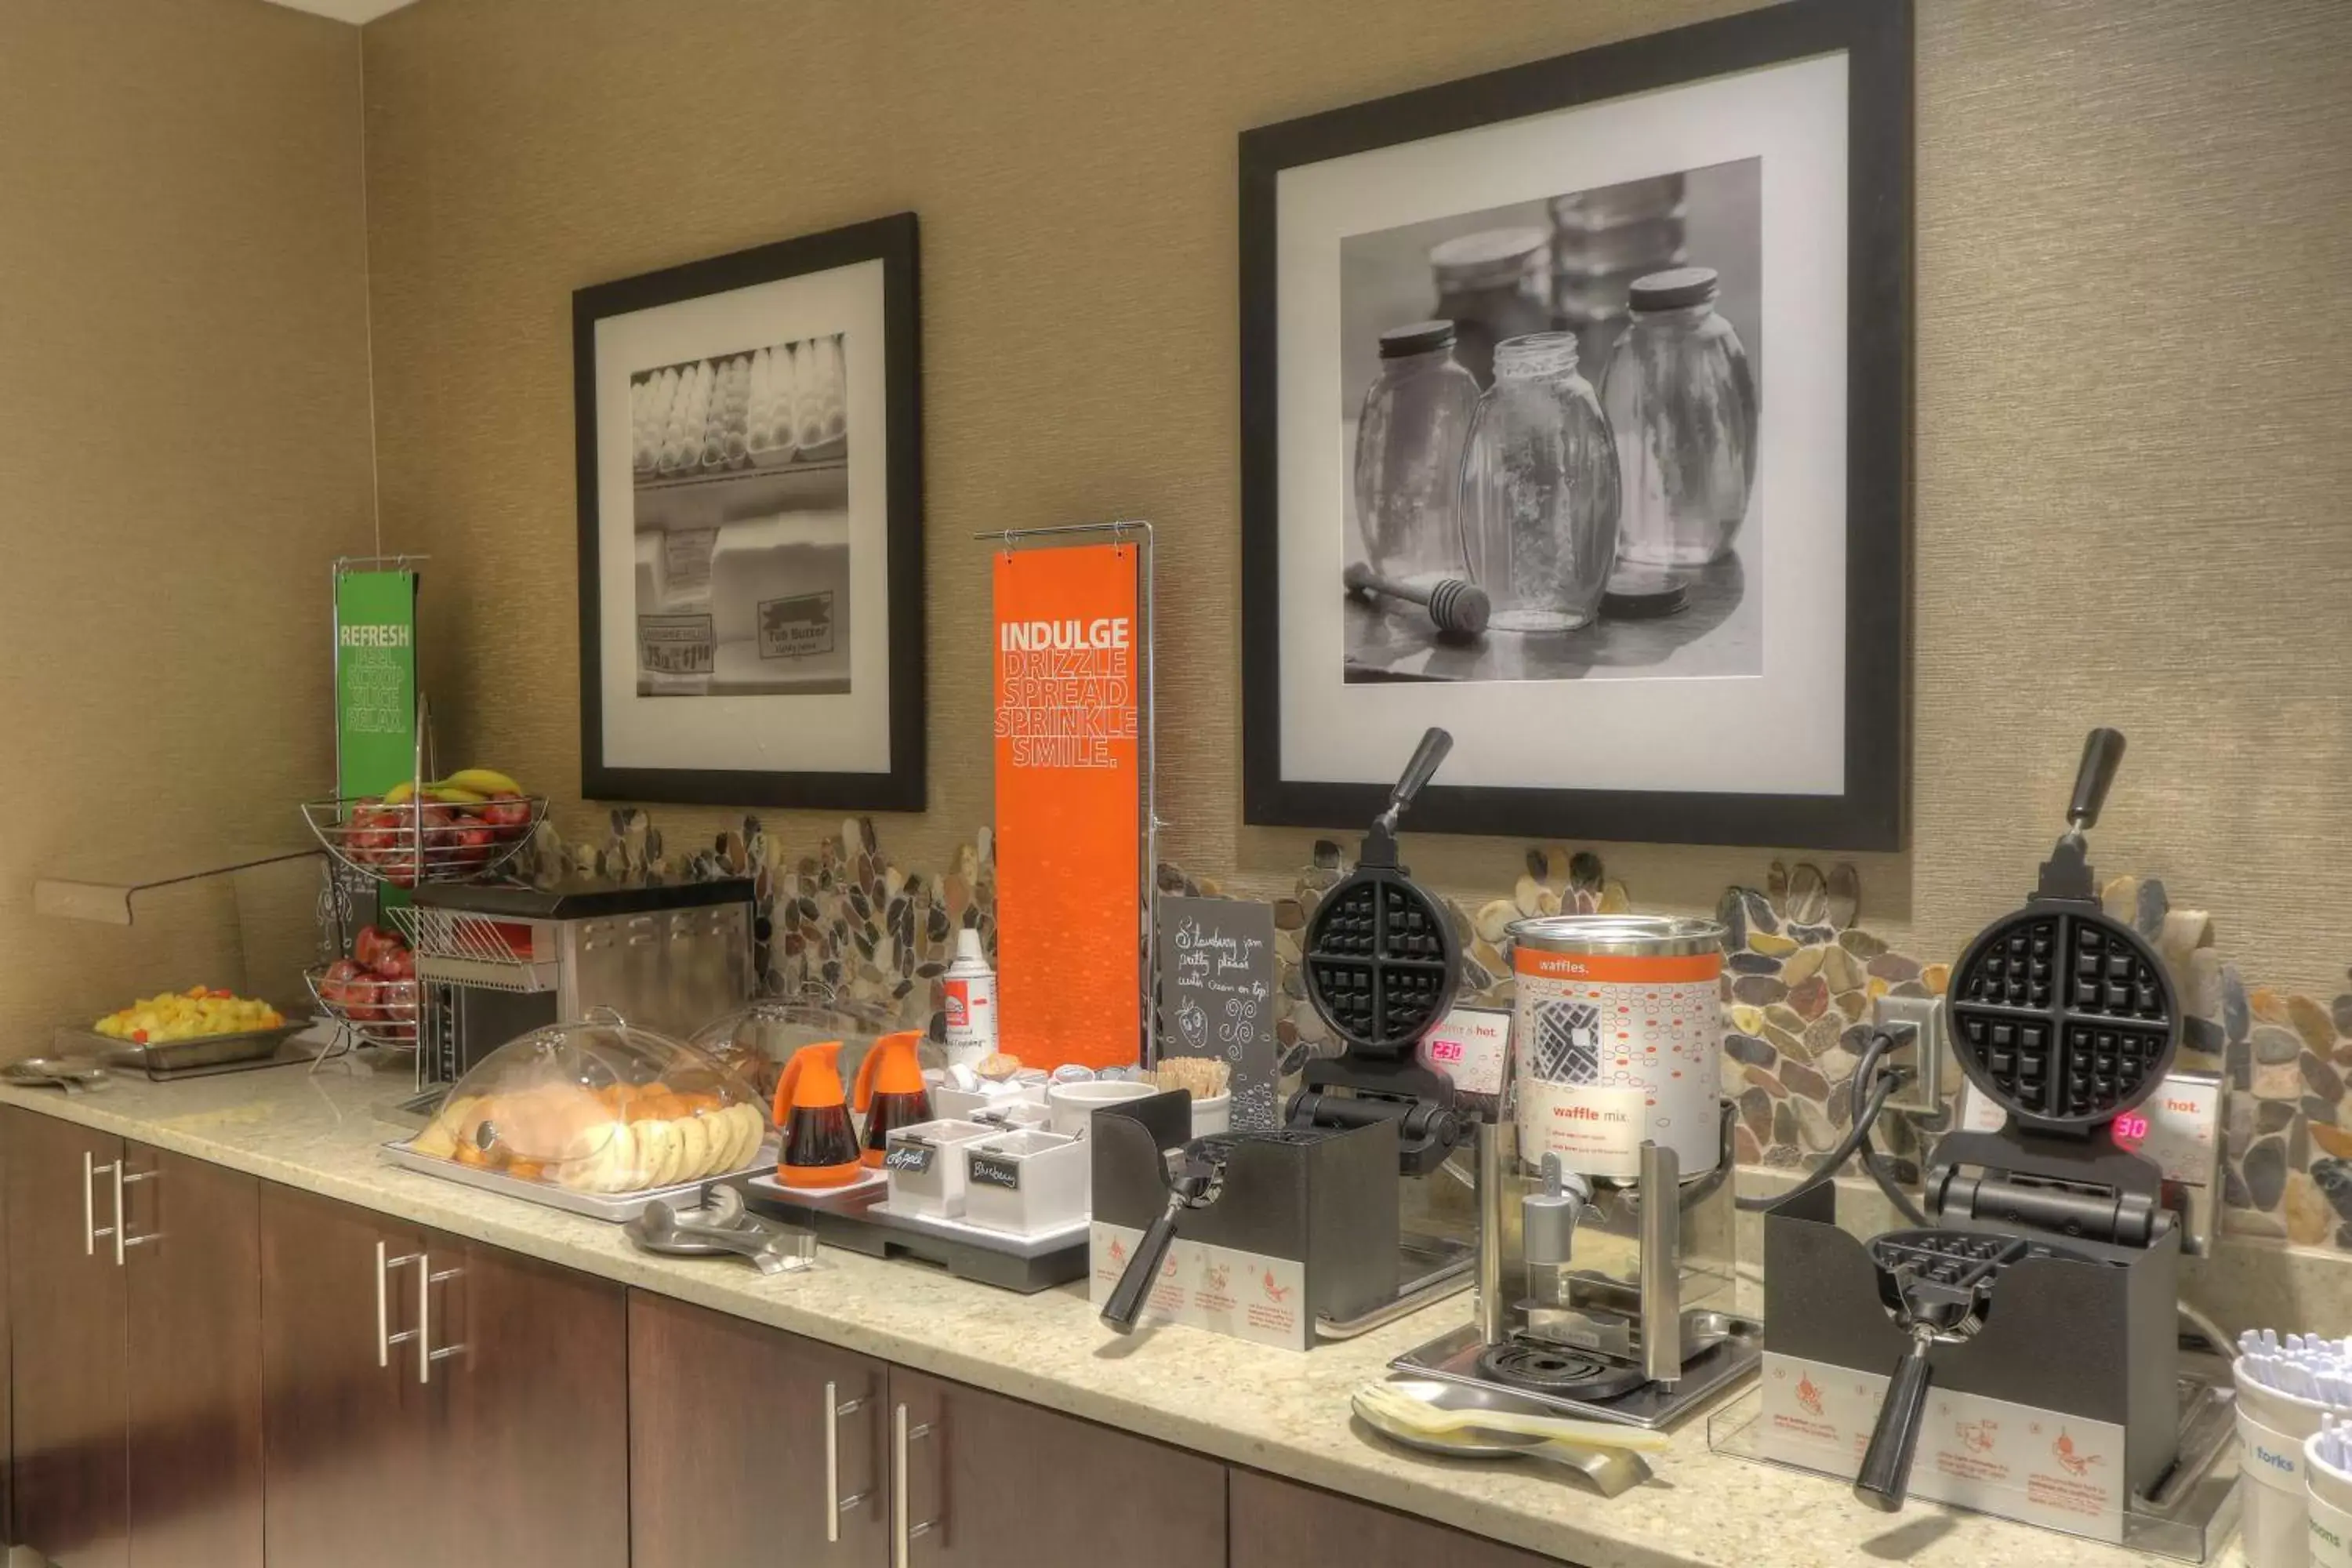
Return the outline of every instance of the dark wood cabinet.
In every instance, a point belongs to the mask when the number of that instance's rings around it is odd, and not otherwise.
[[[1227,1468],[1214,1460],[1009,1398],[893,1367],[888,1379],[894,1466],[904,1500],[908,1562],[919,1568],[1036,1568],[1037,1564],[1117,1563],[1123,1568],[1192,1568],[1225,1561],[1227,1540]]]
[[[414,1338],[425,1259],[421,1235],[346,1205],[270,1184],[260,1203],[260,1282],[264,1405],[266,1559],[270,1568],[393,1568],[419,1561],[425,1531],[446,1511],[429,1489],[435,1478],[428,1441],[429,1385],[419,1379]]]
[[[1554,1560],[766,1327],[113,1137],[15,1106],[0,1109],[0,1424],[12,1540],[63,1568],[377,1568],[448,1558],[514,1568],[1013,1568],[1117,1562],[1124,1568],[1276,1568],[1344,1554],[1349,1568],[1537,1568]]]
[[[706,1568],[717,1564],[774,1563],[800,1568],[884,1568],[888,1561],[886,1366],[878,1361],[663,1297],[632,1290],[628,1305],[630,1533],[633,1568]]]
[[[13,1421],[12,1475],[17,1541],[63,1568],[126,1568],[129,1561],[125,1442],[124,1277],[114,1252],[114,1179],[122,1152],[121,1140],[11,1107],[6,1119],[6,1205],[14,1255],[9,1273]]]
[[[430,1447],[444,1467],[441,1487],[454,1532],[434,1538],[453,1560],[531,1568],[627,1568],[630,1562],[628,1366],[624,1288],[495,1247],[426,1232],[425,1240],[429,1269],[427,1363],[436,1390]]]
[[[5,1118],[12,1419],[11,1468],[16,1541],[67,1568],[261,1568],[261,1392],[259,1373],[258,1184],[252,1178],[12,1108]]]
[[[1448,1568],[1555,1568],[1561,1560],[1538,1555],[1380,1507],[1251,1471],[1236,1469],[1231,1475],[1231,1568],[1283,1568],[1344,1556],[1349,1568],[1421,1568],[1442,1562]]]
[[[375,1568],[447,1557],[525,1568],[626,1568],[628,1534],[626,1356],[623,1288],[480,1244],[387,1222],[351,1205],[273,1187],[262,1200],[261,1291],[264,1329],[267,1556],[269,1568]]]
[[[207,1163],[131,1143],[125,1147],[125,1366],[127,1513],[131,1568],[262,1568],[263,1491],[259,1187],[257,1179]]]

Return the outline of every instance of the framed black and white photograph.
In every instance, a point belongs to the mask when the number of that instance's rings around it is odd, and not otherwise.
[[[573,308],[579,481],[583,795],[591,798],[754,805],[918,810],[925,806],[918,245],[915,216],[905,214],[578,290]]]
[[[1431,723],[1455,734],[1444,782],[1422,793],[1413,821],[1426,830],[1631,840],[1895,848],[1903,835],[1912,24],[1906,0],[1800,0],[1250,132],[1241,138],[1244,816],[1249,822],[1329,826],[1378,814],[1400,763]]]

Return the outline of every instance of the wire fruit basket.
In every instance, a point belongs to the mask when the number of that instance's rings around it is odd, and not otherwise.
[[[466,803],[427,799],[423,793],[390,805],[379,797],[332,798],[305,802],[300,809],[317,840],[341,864],[367,877],[403,887],[478,879],[497,872],[522,848],[548,811],[545,796],[506,795]]]
[[[318,1007],[360,1042],[385,1048],[413,1049],[417,1043],[421,985],[414,978],[389,979],[357,969],[346,960],[331,964],[317,966],[306,972],[305,979]]]

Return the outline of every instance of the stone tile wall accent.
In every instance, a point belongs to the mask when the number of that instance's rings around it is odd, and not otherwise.
[[[870,819],[859,817],[797,856],[753,816],[694,850],[671,849],[641,809],[614,811],[604,841],[567,843],[543,826],[530,855],[531,875],[544,882],[568,875],[615,881],[752,876],[757,889],[756,958],[763,995],[826,992],[873,1011],[891,1026],[944,1032],[940,983],[959,927],[976,928],[993,955],[995,892],[991,836],[983,828],[945,870],[900,868],[881,848]],[[2102,889],[2106,909],[2157,945],[2174,974],[2186,1020],[2182,1063],[2225,1074],[2225,1215],[2231,1233],[2352,1250],[2352,988],[2329,1002],[2249,986],[2218,952],[2212,921],[2203,911],[2174,909],[2160,880],[2122,876]],[[1716,913],[1727,928],[1725,1092],[1738,1101],[1739,1162],[1780,1168],[1808,1166],[1852,1124],[1851,1085],[1874,996],[1942,994],[1949,965],[1896,951],[1861,925],[1861,890],[1853,867],[1772,864],[1762,886],[1727,888]],[[1502,948],[1507,924],[1524,915],[1631,911],[1632,897],[1592,851],[1533,846],[1511,893],[1470,907],[1446,900],[1466,958],[1462,1000],[1508,1007],[1514,990]],[[1278,1038],[1298,1055],[1336,1049],[1305,997],[1298,940],[1317,903],[1348,871],[1339,846],[1321,840],[1289,895],[1276,900]],[[1881,1145],[1911,1179],[1928,1152],[1900,1117],[1881,1128]],[[1157,877],[1161,891],[1217,895],[1220,884],[1163,864]]]
[[[992,836],[984,828],[944,871],[908,871],[884,853],[870,817],[846,818],[841,831],[796,856],[754,816],[690,851],[672,848],[641,809],[614,810],[605,841],[567,843],[543,824],[532,847],[530,873],[542,885],[568,877],[633,884],[751,876],[755,887],[754,963],[762,996],[830,995],[876,1017],[878,1029],[920,1028],[937,1039],[944,1037],[942,973],[951,960],[958,929],[978,929],[984,950],[993,954],[995,891]]]

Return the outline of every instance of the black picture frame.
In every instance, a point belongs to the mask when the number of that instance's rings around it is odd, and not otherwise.
[[[1249,824],[1333,827],[1372,818],[1387,805],[1387,785],[1287,779],[1282,775],[1277,336],[1277,177],[1286,169],[1776,64],[1841,52],[1849,58],[1848,159],[1846,633],[1843,793],[1817,795],[1431,785],[1417,797],[1411,821],[1423,831],[1627,841],[1883,850],[1901,848],[1906,829],[1908,532],[1910,464],[1914,19],[1911,0],[1790,0],[1782,4],[1244,132],[1239,140],[1241,501],[1244,818]]]
[[[915,213],[902,213],[583,288],[572,294],[578,540],[583,795],[584,798],[740,806],[919,812],[927,808],[926,642],[924,632],[924,536],[919,228]],[[595,331],[599,320],[875,260],[883,263],[887,576],[890,656],[887,692],[890,769],[884,771],[759,771],[737,768],[612,766],[604,762],[603,640],[598,595],[604,568],[601,547]]]

